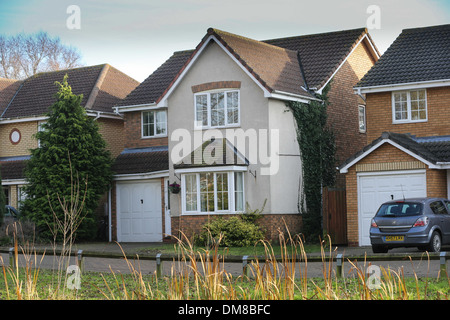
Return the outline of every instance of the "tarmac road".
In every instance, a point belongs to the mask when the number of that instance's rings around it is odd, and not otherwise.
[[[401,248],[390,250],[388,254],[373,254],[370,247],[338,247],[333,253],[334,258],[339,253],[343,253],[343,271],[344,277],[357,276],[356,267],[367,270],[368,265],[382,267],[399,273],[403,272],[405,277],[424,277],[437,278],[440,273],[440,263],[438,255],[431,255],[432,259],[428,259],[426,254],[415,249]],[[152,244],[144,243],[125,243],[121,245],[124,252],[133,256],[136,252],[141,252],[139,260],[131,258],[125,261],[121,248],[115,243],[93,243],[76,245],[75,250],[82,249],[85,255],[83,259],[84,271],[127,273],[137,270],[144,274],[153,274],[156,270],[156,260],[150,260],[140,250],[148,247]],[[308,254],[308,262],[296,262],[296,276],[300,276],[306,270],[308,277],[324,277],[324,269],[328,271],[330,267],[328,257],[325,264],[321,261],[320,253]],[[32,263],[44,269],[56,269],[58,265],[57,258],[49,254],[53,249],[47,249],[45,256],[38,254],[31,257]],[[162,261],[164,275],[169,275],[182,269],[186,264],[171,260]],[[235,277],[242,275],[243,269],[242,262],[225,262],[221,267]],[[0,248],[1,255],[4,265],[9,265],[9,256],[7,248]],[[96,254],[101,255],[115,255],[119,258],[97,257],[92,257]],[[336,271],[336,261],[332,261],[331,266],[333,277]],[[24,265],[26,260],[20,255],[19,264]],[[450,256],[450,248],[443,248],[448,250]],[[259,266],[264,265],[261,260]],[[447,272],[450,271],[447,263]],[[355,265],[354,267],[350,262],[351,260]],[[73,264],[77,263],[73,258]]]

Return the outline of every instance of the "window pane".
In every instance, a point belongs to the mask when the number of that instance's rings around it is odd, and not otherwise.
[[[243,188],[243,173],[241,172],[235,172],[234,174],[235,186],[234,185],[235,192],[235,211],[244,211],[244,207]]]
[[[152,111],[150,112],[143,112],[142,117],[143,115],[143,136],[146,137],[150,136],[154,136],[155,132],[154,131],[155,127],[154,118],[154,112]]]
[[[233,91],[235,92],[228,92],[227,95],[227,123],[230,124],[235,124],[239,123],[239,96],[237,91]]]
[[[217,198],[217,210],[227,210],[229,209],[228,200],[228,174],[226,173],[217,173],[216,176],[216,184],[217,192],[216,190]]]
[[[213,212],[214,210],[214,177],[213,173],[203,173],[201,174],[200,175],[200,194],[201,208],[201,212]]]
[[[403,92],[399,93],[394,93],[394,104],[395,116],[395,120],[407,120],[408,118],[407,105],[407,96],[406,92]]]
[[[425,120],[426,118],[426,109],[425,92],[424,90],[421,90],[417,91],[412,91],[410,92],[411,106],[411,120]]]
[[[186,187],[186,211],[197,211],[197,183],[196,174],[192,174],[190,175],[186,175],[185,179]]]
[[[166,118],[166,111],[158,111],[156,114],[156,134],[165,134],[166,132],[167,123]]]
[[[211,94],[211,126],[221,126],[225,125],[225,119],[224,98],[224,93],[215,93]]]
[[[208,125],[208,121],[207,102],[207,96],[206,94],[204,95],[197,95],[196,98],[196,119],[197,123],[202,124],[200,125],[206,126]]]

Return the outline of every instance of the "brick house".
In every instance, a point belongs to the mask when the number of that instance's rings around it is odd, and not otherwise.
[[[450,141],[450,132],[447,113],[450,117],[450,25],[408,29],[403,31],[374,66],[355,87],[355,93],[364,94],[366,99],[367,139],[372,142],[347,160],[340,167],[340,172],[346,175],[347,191],[347,205],[348,237],[350,245],[370,245],[369,231],[370,221],[380,204],[388,200],[406,197],[449,197]]]
[[[124,149],[117,158],[115,166],[116,175],[111,194],[111,239],[121,241],[161,241],[165,235],[178,235],[180,230],[189,236],[200,231],[203,224],[210,218],[235,214],[244,211],[246,202],[252,209],[259,209],[266,203],[260,223],[266,228],[268,238],[277,239],[278,229],[285,231],[285,222],[292,234],[300,231],[302,220],[298,208],[302,185],[301,162],[294,119],[286,102],[290,101],[311,102],[330,83],[329,124],[334,130],[338,147],[337,157],[342,161],[367,144],[363,100],[353,93],[353,87],[378,59],[379,54],[365,28],[296,37],[259,41],[211,28],[194,50],[176,52],[140,85],[115,107],[117,113],[122,114],[125,122]],[[278,141],[276,157],[279,165],[273,173],[271,163],[253,159],[248,145],[242,145],[226,136],[227,132],[252,134],[253,130],[258,133],[277,131],[278,137],[269,136],[263,147],[270,148]],[[168,185],[175,183],[181,186],[179,192],[168,192]],[[213,161],[204,158],[207,149]]]
[[[107,64],[51,72],[39,73],[24,80],[19,81],[0,78],[0,167],[2,178],[2,184],[9,205],[18,208],[23,197],[22,187],[26,182],[23,172],[26,160],[30,158],[30,150],[38,147],[38,141],[34,136],[39,130],[41,124],[47,120],[45,114],[50,106],[56,101],[54,95],[58,89],[54,81],[62,81],[65,74],[68,74],[68,82],[74,94],[83,94],[82,104],[86,109],[88,116],[94,117],[99,122],[100,132],[107,143],[107,147],[113,157],[117,156],[123,148],[123,119],[112,111],[111,106],[125,97],[140,83]]]

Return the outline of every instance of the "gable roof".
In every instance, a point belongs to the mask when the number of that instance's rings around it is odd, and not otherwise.
[[[17,91],[22,83],[22,81],[10,79],[2,78],[0,78],[0,114],[2,114]]]
[[[186,51],[180,51],[176,52],[155,71],[138,86],[124,99],[117,103],[117,106],[131,106],[155,103],[160,100],[160,99],[185,64],[191,56],[194,50],[188,50]]]
[[[316,99],[314,95],[308,88],[320,88],[327,83],[352,51],[365,38],[375,56],[380,56],[365,28],[287,38],[259,41],[209,27],[206,34],[194,50],[176,52],[127,97],[117,105],[124,112],[127,106],[148,105],[156,105],[170,92],[207,44],[211,41],[216,41],[243,69],[265,92],[267,96],[274,96],[279,93],[285,98],[289,96],[307,100]]]
[[[410,29],[404,29],[383,55],[358,83],[354,88],[363,88],[396,85],[410,83],[427,82],[441,80],[450,80],[450,24],[444,25],[427,27]]]
[[[339,168],[341,173],[346,173],[348,169],[384,144],[388,143],[402,150],[417,159],[427,164],[431,168],[442,169],[446,169],[450,168],[450,136],[438,136],[418,137],[407,134],[403,134],[390,132],[383,132],[381,136],[365,147],[357,153],[345,161]]]
[[[66,73],[68,76],[68,82],[72,89],[72,92],[78,95],[83,94],[81,105],[90,111],[112,113],[112,106],[127,96],[129,92],[138,86],[139,82],[131,78],[118,70],[107,64],[99,65],[51,72],[39,73],[24,80],[11,98],[11,100],[1,113],[0,118],[7,119],[26,117],[41,116],[45,114],[50,106],[57,100],[54,96],[57,90],[55,83],[57,81],[61,82]]]
[[[216,29],[209,28],[207,36],[214,36],[243,66],[251,74],[271,93],[278,91],[281,92],[286,92],[299,95],[308,98],[315,98],[308,90],[300,68],[298,52],[269,44]],[[208,38],[203,40],[208,41]]]
[[[347,30],[308,35],[266,40],[263,42],[288,49],[298,51],[300,56],[306,81],[310,88],[322,88],[361,40],[366,36],[370,43],[369,48],[373,49],[373,54],[379,57],[380,55],[365,27],[357,29]]]

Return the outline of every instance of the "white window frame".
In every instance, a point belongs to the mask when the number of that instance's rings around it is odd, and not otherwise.
[[[397,91],[393,91],[391,94],[391,99],[392,119],[394,124],[410,123],[427,122],[428,120],[428,115],[427,94],[427,90],[425,89],[415,89],[417,90]],[[414,91],[424,91],[425,95],[425,119],[412,120],[411,111],[411,92]],[[406,93],[407,97],[407,119],[396,120],[395,115],[395,96],[396,92],[397,94]]]
[[[194,94],[194,125],[195,129],[221,128],[234,127],[239,127],[241,118],[240,111],[241,110],[240,105],[240,90],[234,89],[228,90],[216,90],[199,92]],[[211,95],[216,93],[224,93],[224,125],[214,126],[211,125]],[[232,123],[228,124],[227,99],[227,94],[232,92],[237,92],[238,96],[238,100],[237,104],[238,104],[237,110],[238,114],[238,123]],[[203,124],[197,121],[197,107],[196,103],[197,97],[203,95],[207,95],[207,125],[203,125]]]
[[[168,131],[167,125],[168,121],[167,116],[167,110],[163,109],[157,109],[153,110],[147,110],[141,111],[141,138],[144,139],[148,139],[162,137],[166,137],[168,136],[167,129]],[[144,133],[144,113],[150,113],[150,112],[154,113],[154,121],[155,119],[154,127],[154,135],[145,136]],[[165,125],[164,130],[165,128],[165,133],[161,134],[156,134],[156,113],[158,113],[159,112],[164,112],[166,121],[165,120]]]
[[[358,105],[358,122],[359,132],[362,133],[366,133],[367,129],[366,114],[366,106],[364,105]],[[361,128],[361,124],[360,126],[361,120],[361,116],[363,119],[363,128]]]
[[[181,176],[182,208],[182,215],[195,215],[199,214],[203,215],[214,214],[232,214],[240,212],[243,212],[243,210],[235,211],[235,173],[241,172],[242,176],[242,190],[243,204],[245,204],[245,183],[244,172],[238,171],[212,171],[206,172],[204,171],[202,172],[183,173]],[[214,181],[214,211],[206,212],[201,211],[200,181],[200,173],[213,173]],[[228,210],[217,210],[217,174],[222,174],[227,173],[228,191]],[[196,175],[197,201],[197,210],[189,211],[186,210],[186,175]],[[246,207],[243,205],[243,209]]]

